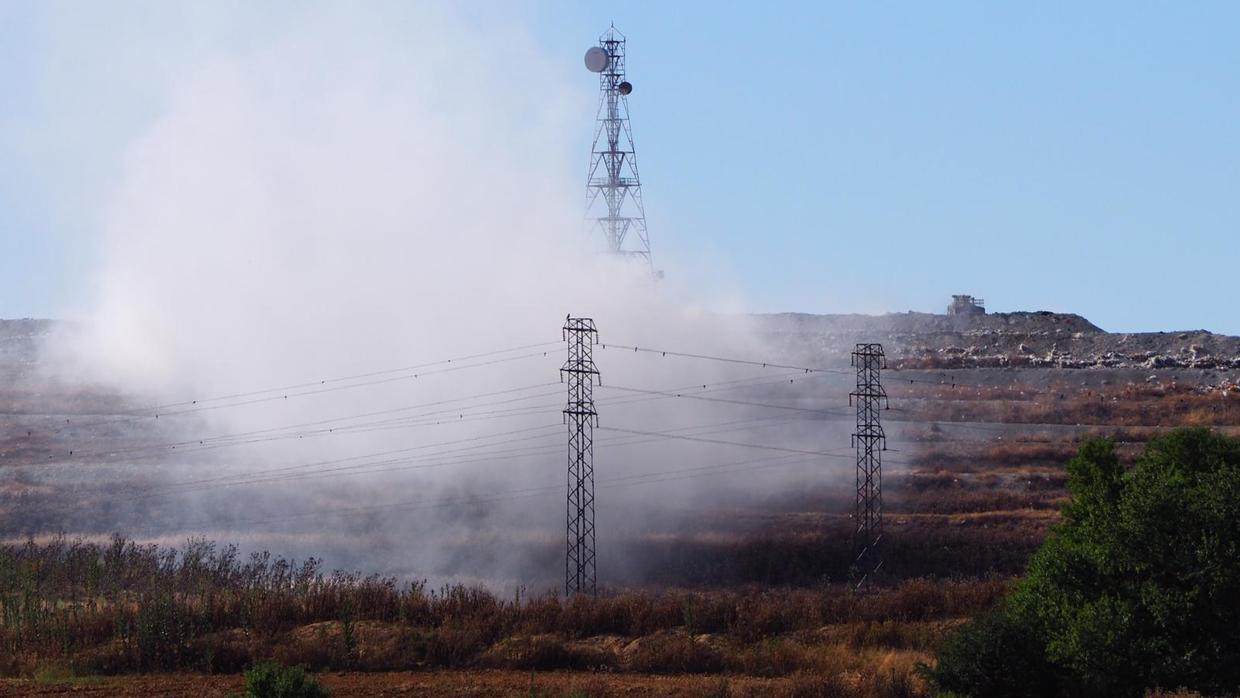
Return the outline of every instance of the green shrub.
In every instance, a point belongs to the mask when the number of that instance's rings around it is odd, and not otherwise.
[[[1125,472],[1110,441],[1088,441],[1068,465],[1070,501],[1064,508],[1064,519],[1031,559],[1025,578],[1017,585],[1000,615],[970,622],[939,653],[937,667],[925,671],[934,686],[966,696],[1013,695],[1079,695],[1140,696],[1152,688],[1185,688],[1211,695],[1240,692],[1240,439],[1228,438],[1205,429],[1181,429],[1151,441],[1133,467]],[[1014,677],[1028,677],[1038,694],[996,685]]]
[[[300,666],[290,667],[271,662],[261,662],[245,672],[245,696],[252,698],[326,698],[331,694]]]
[[[1013,698],[1038,698],[1061,694],[1055,670],[1047,661],[1041,639],[1011,615],[1003,611],[991,611],[972,620],[947,639],[939,650],[937,667],[932,668],[919,664],[918,672],[941,691],[938,695],[993,696],[1007,696]]]

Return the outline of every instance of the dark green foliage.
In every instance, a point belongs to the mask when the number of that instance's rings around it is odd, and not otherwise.
[[[947,640],[938,652],[938,666],[933,669],[919,665],[919,672],[940,688],[958,691],[961,695],[984,696],[1007,696],[1013,698],[1035,698],[1060,694],[1057,672],[1047,661],[1041,639],[1011,614],[1001,611],[991,611],[980,616],[964,626]]]
[[[252,698],[327,698],[331,693],[300,667],[289,667],[273,662],[264,662],[255,665],[245,672],[245,696]]]
[[[1014,695],[994,687],[995,675],[1021,674],[1049,662],[1045,677],[1061,676],[1063,684],[1042,680],[1050,695],[1142,695],[1145,689],[1185,687],[1212,695],[1240,690],[1240,442],[1202,429],[1186,429],[1152,440],[1131,470],[1124,472],[1109,441],[1087,442],[1068,466],[1071,501],[1064,509],[1065,519],[1031,559],[1027,572],[998,616],[974,621],[942,649],[937,668],[927,673],[938,687],[966,696]]]

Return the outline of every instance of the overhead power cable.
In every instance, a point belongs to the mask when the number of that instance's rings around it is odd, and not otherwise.
[[[356,425],[242,441],[230,442],[215,446],[220,447],[238,444],[247,444],[282,439],[300,438],[331,433],[355,434],[411,426],[420,426],[464,423],[497,417],[520,416],[539,412],[554,407],[558,412],[558,404],[481,413],[467,413],[462,409],[458,419],[439,419],[427,422],[408,422],[402,419]],[[770,405],[755,402],[735,401],[701,397],[689,392],[674,393],[659,391],[644,391],[640,389],[624,389],[647,394],[647,396],[600,401],[600,405],[614,406],[674,397],[680,397],[747,405],[773,407],[805,412],[832,414],[826,410]],[[703,385],[700,389],[693,385],[696,392],[711,392],[748,387],[734,384],[747,383],[754,385],[752,378]],[[547,393],[518,399],[529,399],[551,395]],[[767,378],[768,383],[773,382],[784,383],[783,378],[772,382]],[[515,399],[494,404],[519,400]]]
[[[845,369],[800,366],[773,362],[675,351],[610,343],[600,343],[602,349],[613,349],[629,351],[636,353],[656,354],[665,357],[687,358],[761,367],[766,368],[794,369],[806,373],[822,373],[846,375],[851,375],[852,371]]]
[[[316,430],[281,434],[291,430],[335,424],[377,416],[381,416],[478,399],[506,395],[559,385],[555,382],[550,382],[411,405],[395,408],[277,427],[194,438],[120,449],[98,449],[94,451],[69,451],[69,457],[82,458],[167,450],[192,451],[215,447],[254,443],[298,437],[311,434],[340,432],[365,426],[388,424],[394,420],[386,420],[324,428]],[[454,414],[463,416],[467,410],[521,401],[558,394],[546,392],[527,396],[411,415],[401,419],[409,420]]]
[[[255,478],[265,478],[271,476],[296,474],[300,471],[316,473],[389,464],[416,462],[423,459],[443,457],[481,447],[488,447],[553,436],[549,431],[559,429],[561,424],[548,424],[508,431],[378,452],[367,454],[290,465],[250,472],[238,476],[226,475],[181,482],[163,486],[156,486],[136,491],[151,494],[167,489],[225,482],[243,484]],[[331,466],[387,456],[401,456],[390,459],[357,463],[351,466],[313,471],[307,469]],[[470,447],[460,447],[459,444],[468,444],[504,436],[512,436],[525,433],[526,436],[504,439],[499,442]],[[411,457],[402,455],[444,446],[458,446],[434,453]]]
[[[755,444],[714,439],[708,439],[695,436],[678,435],[665,432],[655,432],[604,426],[599,426],[599,430],[640,435],[655,436],[666,438],[737,447],[776,451],[826,457],[851,459],[854,455],[850,452],[845,454],[825,451],[806,450],[762,444]],[[890,461],[898,463],[902,461]]]
[[[412,510],[497,502],[550,494],[562,494],[563,483],[504,491],[481,496],[467,496],[437,499],[422,498],[417,500],[353,507],[321,509],[276,517],[234,522],[237,526],[252,526],[311,517],[360,514],[386,510]],[[608,488],[657,483],[706,476],[713,476],[801,464],[814,459],[802,454],[789,454],[713,465],[652,472],[597,480],[597,484]]]
[[[560,342],[545,342],[468,355],[402,367],[336,377],[272,388],[160,404],[145,408],[121,411],[116,416],[78,424],[67,418],[66,425],[50,433],[59,433],[70,428],[85,428],[139,419],[146,419],[188,414],[209,410],[250,405],[269,401],[286,400],[290,398],[356,388],[493,365],[528,358],[546,356],[548,352],[534,352],[516,356],[456,366],[450,365],[514,352],[560,344]],[[372,378],[377,376],[390,376],[380,380],[324,388],[320,386]],[[209,404],[228,400],[242,400],[221,405]],[[436,371],[421,371],[436,366],[447,367]]]
[[[807,373],[826,373],[844,375],[852,375],[853,371],[849,369],[804,366],[767,361],[668,350],[630,345],[617,344],[608,342],[600,345],[604,349],[613,349],[671,357],[687,358],[771,368],[795,369]],[[983,389],[992,387],[960,382],[940,371],[943,378],[939,380],[933,380],[910,378],[895,378],[897,382],[944,386],[949,388],[968,387]],[[891,372],[906,371],[926,371],[935,369],[910,369],[890,368]],[[1031,389],[1025,392],[1036,392]]]
[[[627,387],[610,384],[604,384],[599,388],[606,389],[661,396],[669,398],[680,398],[719,403],[795,411],[829,415],[851,416],[850,411],[825,408],[811,408],[770,403],[702,396],[690,393],[661,391]]]
[[[162,457],[163,451],[174,450],[182,453],[328,434],[353,434],[409,426],[431,426],[476,421],[477,413],[465,414],[468,410],[529,399],[533,396],[431,412],[399,419],[335,427],[303,432],[279,433],[297,428],[320,426],[375,416],[380,416],[485,397],[491,397],[540,388],[561,385],[557,381],[517,388],[390,409],[278,427],[182,440],[123,449],[97,449],[93,451],[69,450],[68,457],[78,459],[134,453],[154,452],[150,457]],[[600,401],[602,405],[621,405],[673,397],[689,397],[693,394],[717,392],[742,388],[795,382],[802,373],[797,372],[779,377],[756,376],[740,379],[683,386],[666,391],[651,391],[649,397],[637,397]],[[486,418],[525,414],[550,407],[481,413]],[[458,414],[460,419],[434,419],[435,415]],[[411,422],[417,418],[428,418],[427,422],[417,423]],[[64,464],[64,455],[61,460],[47,464],[54,465]],[[538,395],[543,398],[557,393],[549,393]],[[49,459],[58,457],[50,454]]]
[[[277,481],[308,479],[321,476],[367,474],[443,467],[489,461],[504,458],[518,458],[552,454],[562,452],[563,446],[546,447],[536,446],[474,454],[470,451],[554,436],[554,433],[543,433],[491,443],[484,443],[426,455],[386,459],[340,466],[340,463],[393,454],[389,451],[371,455],[287,466],[233,476],[223,476],[134,490],[143,498],[168,494]],[[766,417],[755,419],[744,419],[684,427],[670,431],[707,434],[736,430],[742,426],[766,423],[767,427],[798,419],[797,417]],[[600,445],[617,446],[636,445],[660,440],[669,437],[658,435],[652,438],[616,437],[598,440]],[[518,431],[508,433],[557,429],[558,424]],[[447,443],[460,443],[475,442],[489,437],[476,437]]]
[[[536,352],[510,357],[416,373],[406,373],[377,380],[332,387],[291,392],[218,405],[197,406],[168,412],[160,412],[153,415],[157,419],[161,417],[174,416],[204,411],[251,405],[273,401],[287,400],[291,397],[300,397],[401,381],[417,379],[422,377],[465,370],[547,355],[547,352]]]
[[[959,381],[953,376],[942,370],[937,370],[939,380],[900,377],[898,373],[911,371],[926,372],[936,371],[936,369],[927,369],[889,368],[890,372],[896,375],[888,379],[889,385],[910,384],[930,385],[947,388],[953,390],[960,388],[994,391],[1002,390],[1008,393],[1019,391],[1022,395],[1027,394],[1032,397],[1054,395],[1066,395],[1072,392],[1051,386],[1039,387],[1026,385],[1016,386],[1012,385],[1001,386],[977,384]],[[918,400],[952,400],[955,398],[920,395],[901,399]],[[997,396],[992,399],[1007,399],[1002,396]]]

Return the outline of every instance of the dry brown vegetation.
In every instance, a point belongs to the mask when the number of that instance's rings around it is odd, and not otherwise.
[[[323,573],[313,560],[301,565],[263,555],[242,560],[234,549],[197,541],[174,553],[118,539],[104,546],[65,541],[0,548],[0,670],[25,682],[0,684],[0,691],[69,685],[28,677],[190,671],[213,676],[237,671],[254,660],[275,659],[325,672],[408,672],[366,682],[356,673],[326,677],[341,695],[367,695],[390,680],[395,693],[437,696],[434,676],[447,676],[459,695],[925,696],[925,687],[911,672],[960,621],[993,603],[1043,539],[1066,495],[1064,465],[1084,437],[1104,435],[1119,441],[1123,457],[1132,457],[1150,436],[1172,425],[1240,423],[1240,396],[1177,385],[1127,385],[1087,391],[1078,386],[968,388],[913,384],[892,386],[893,424],[903,424],[904,440],[885,473],[885,588],[870,596],[846,591],[852,554],[849,492],[822,486],[764,502],[753,526],[725,531],[703,529],[621,542],[627,559],[641,560],[639,575],[647,590],[609,592],[598,599],[506,596],[460,586],[437,589],[375,577]],[[971,431],[948,425],[907,425],[925,420],[981,422]],[[182,691],[208,694],[191,678],[174,678]],[[101,678],[107,696],[128,689]]]
[[[950,383],[934,385],[900,383],[897,378],[888,392],[904,413],[897,417],[927,420],[1039,425],[1099,425],[1109,427],[1229,426],[1240,423],[1240,391],[1210,389],[1195,385],[1172,383],[1126,384],[1089,389],[1067,384],[1053,384],[1032,387],[1019,384],[995,386],[954,385]]]
[[[273,659],[318,670],[499,669],[530,671],[565,670],[654,674],[730,674],[755,677],[789,677],[781,695],[827,695],[847,683],[853,694],[883,696],[918,695],[923,691],[910,672],[915,662],[926,659],[942,636],[960,620],[990,605],[1006,588],[1004,580],[906,581],[875,594],[860,594],[837,587],[813,589],[629,592],[565,600],[556,595],[502,598],[481,589],[456,586],[436,590],[383,578],[321,572],[314,561],[298,564],[261,554],[241,561],[234,550],[198,541],[176,552],[117,539],[108,545],[60,540],[0,548],[0,589],[4,589],[0,642],[6,675],[31,676],[53,669],[80,675],[164,671],[235,672],[257,659]]]
[[[526,698],[646,698],[815,698],[859,695],[863,698],[892,698],[925,695],[900,664],[893,662],[878,674],[844,674],[830,678],[805,674],[776,678],[740,676],[673,675],[560,672],[529,672],[502,670],[467,670],[442,672],[324,673],[318,678],[336,698],[381,696],[407,696],[469,698],[508,696]],[[242,685],[238,676],[179,674],[154,674],[145,676],[73,678],[48,675],[37,680],[0,680],[0,696],[63,695],[109,696],[190,695],[205,698],[234,698]]]

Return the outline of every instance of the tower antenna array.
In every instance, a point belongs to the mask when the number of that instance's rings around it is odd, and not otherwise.
[[[586,68],[599,74],[600,92],[590,166],[587,181],[586,214],[592,232],[601,232],[611,254],[639,259],[654,273],[634,143],[632,136],[627,99],[633,88],[625,77],[626,37],[612,25],[599,39],[599,44],[589,49],[585,56]]]

